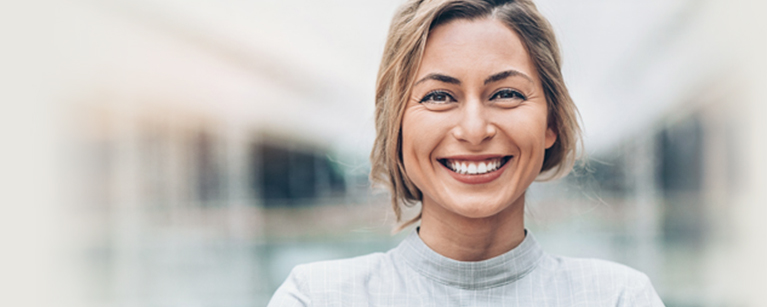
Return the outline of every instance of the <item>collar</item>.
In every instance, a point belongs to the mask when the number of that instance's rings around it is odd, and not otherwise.
[[[526,235],[522,242],[515,248],[501,255],[485,260],[473,262],[469,261],[458,261],[445,257],[429,248],[419,237],[416,229],[393,251],[400,257],[414,270],[426,277],[440,283],[465,289],[482,289],[491,288],[507,284],[522,278],[535,269],[544,253],[530,232],[525,230]]]

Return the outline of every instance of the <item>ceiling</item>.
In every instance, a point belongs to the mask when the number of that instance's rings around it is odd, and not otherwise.
[[[335,124],[336,130],[328,134],[333,144],[345,150],[366,154],[372,143],[373,134],[372,121],[374,81],[390,18],[401,1],[301,0],[296,1],[188,0],[142,0],[92,3],[104,10],[180,38],[232,63],[265,77],[298,94],[309,104],[315,104],[321,109],[332,110],[333,118],[317,119],[314,128]],[[703,30],[708,1],[679,0],[627,1],[595,1],[540,0],[537,6],[553,24],[563,51],[565,79],[583,118],[587,152],[598,152],[607,150],[627,137],[649,128],[662,116],[682,103],[719,67],[713,41],[703,40],[693,34]]]

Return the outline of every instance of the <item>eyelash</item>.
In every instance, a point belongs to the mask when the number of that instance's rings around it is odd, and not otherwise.
[[[457,101],[450,94],[444,91],[432,91],[425,95],[419,102],[419,103],[423,103],[432,100],[434,104],[435,103],[440,104],[448,103],[450,101],[439,101],[433,100],[434,96],[441,95],[445,96],[448,100],[449,99],[453,101]]]
[[[517,99],[526,100],[526,97],[518,91],[509,89],[503,89],[491,95],[490,100],[497,99],[512,99],[516,98]],[[438,90],[440,91],[434,91],[430,92],[423,97],[418,103],[423,103],[432,100],[436,103],[441,104],[447,103],[449,101],[439,101],[433,100],[435,96],[440,95],[446,96],[446,99],[456,100],[450,94],[444,91]],[[510,94],[512,97],[506,97],[502,98],[499,96],[503,94]]]
[[[491,100],[498,98],[503,99],[511,99],[518,98],[516,99],[526,100],[526,97],[518,91],[509,89],[503,89],[493,94],[490,99]],[[513,97],[500,98],[499,95],[504,94],[507,93],[511,95]]]

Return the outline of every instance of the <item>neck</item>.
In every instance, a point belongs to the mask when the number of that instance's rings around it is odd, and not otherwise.
[[[424,243],[436,252],[448,258],[461,261],[479,261],[498,256],[511,250],[520,244],[525,237],[524,226],[524,194],[512,204],[500,212],[488,217],[472,218],[464,216],[448,210],[441,206],[427,201],[423,203],[421,224],[419,234]]]

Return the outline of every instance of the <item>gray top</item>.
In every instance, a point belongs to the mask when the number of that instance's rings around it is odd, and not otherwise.
[[[579,259],[550,255],[544,252],[529,231],[521,244],[509,252],[484,261],[466,262],[449,259],[431,250],[414,231],[398,246],[386,253],[376,253],[349,259],[319,262],[296,266],[287,279],[275,293],[268,306],[440,306],[582,306],[586,307],[603,306],[664,306],[645,274],[620,264],[594,259]]]

